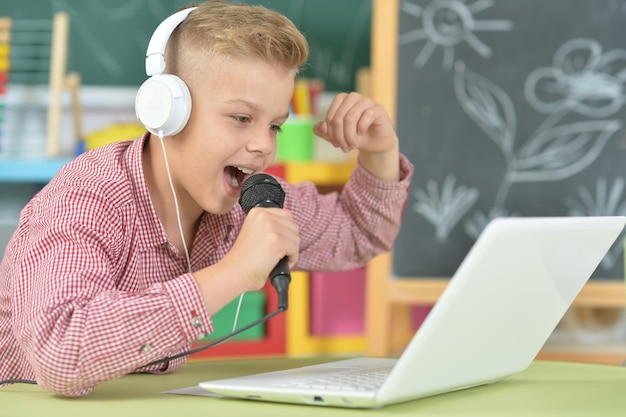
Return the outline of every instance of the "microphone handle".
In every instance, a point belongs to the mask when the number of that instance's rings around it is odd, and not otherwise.
[[[287,257],[283,257],[273,269],[270,274],[270,284],[276,289],[278,297],[278,308],[284,310],[288,310],[288,289],[291,279],[290,272],[288,264]]]

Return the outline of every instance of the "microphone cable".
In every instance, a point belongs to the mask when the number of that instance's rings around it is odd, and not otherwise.
[[[33,380],[19,379],[9,379],[5,380],[0,380],[0,385],[9,384],[30,384],[35,385],[38,383],[37,382]]]
[[[171,356],[151,362],[137,369],[140,369],[162,363],[166,363],[170,361],[199,352],[218,345],[243,332],[257,325],[264,323],[270,319],[287,310],[281,306],[272,312],[258,319],[251,323],[236,330],[209,343],[197,347],[185,352]]]

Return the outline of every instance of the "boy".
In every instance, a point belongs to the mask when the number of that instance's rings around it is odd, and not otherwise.
[[[291,268],[306,270],[340,270],[361,266],[378,253],[389,250],[398,231],[413,166],[401,155],[392,123],[382,107],[357,94],[340,94],[334,99],[324,120],[315,126],[315,133],[345,151],[359,149],[358,165],[340,194],[319,195],[313,184],[292,185],[281,182],[286,194],[284,208],[252,208],[246,216],[237,203],[244,179],[267,168],[275,157],[277,132],[288,117],[296,72],[308,59],[308,45],[302,35],[286,17],[264,8],[216,0],[199,4],[170,35],[165,52],[166,74],[176,74],[187,86],[193,103],[188,120],[181,131],[167,136],[148,132],[136,141],[113,144],[85,154],[70,162],[22,211],[18,228],[7,248],[0,269],[0,380],[33,379],[43,388],[68,397],[88,394],[96,385],[138,370],[155,373],[171,372],[181,366],[185,357],[147,367],[150,362],[188,351],[193,341],[212,331],[211,316],[243,292],[261,290],[272,268],[285,256]]]

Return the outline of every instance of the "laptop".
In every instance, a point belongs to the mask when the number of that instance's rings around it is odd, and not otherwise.
[[[530,365],[578,294],[622,231],[626,216],[591,217],[498,218],[488,224],[466,256],[431,311],[399,358],[355,358],[293,369],[218,380],[200,382],[199,388],[230,397],[266,401],[355,408],[374,408],[496,382],[524,370]]]

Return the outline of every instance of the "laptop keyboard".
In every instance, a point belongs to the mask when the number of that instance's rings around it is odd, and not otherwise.
[[[389,374],[392,367],[373,370],[361,370],[338,373],[320,377],[297,379],[280,384],[280,386],[286,387],[330,390],[339,391],[368,391],[377,389],[381,386]]]

